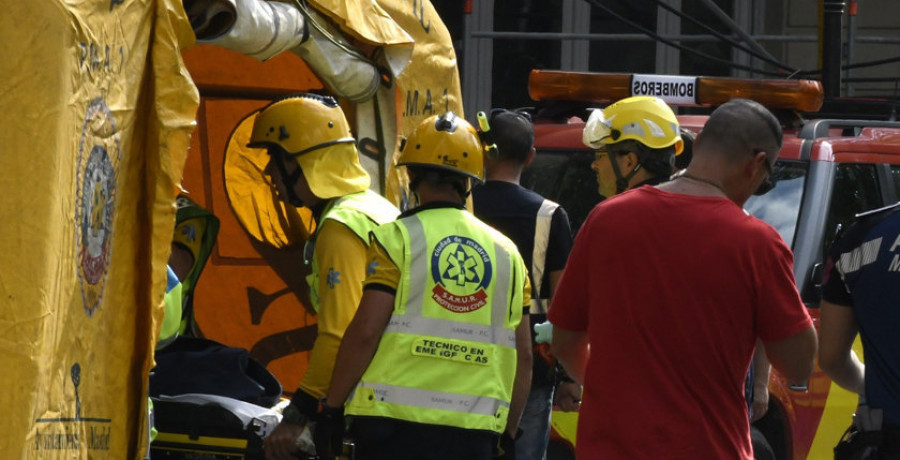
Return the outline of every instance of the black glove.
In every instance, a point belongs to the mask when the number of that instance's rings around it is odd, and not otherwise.
[[[495,448],[494,457],[496,459],[511,460],[515,460],[516,456],[515,447],[515,441],[522,435],[522,431],[520,428],[517,432],[515,439],[506,431],[502,433],[498,441],[497,447]]]
[[[312,420],[316,419],[319,408],[319,400],[314,396],[298,388],[292,398],[290,404],[296,407],[301,414]]]
[[[342,443],[344,431],[344,411],[343,406],[339,407],[328,407],[323,400],[319,413],[313,437],[316,448],[316,452],[320,460],[332,460],[342,453]]]
[[[299,389],[298,389],[292,398],[291,403],[282,409],[282,423],[289,423],[301,426],[305,426],[311,421],[316,420],[318,409],[318,402],[315,397]]]

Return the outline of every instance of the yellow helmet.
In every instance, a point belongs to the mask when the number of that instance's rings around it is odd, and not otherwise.
[[[463,174],[479,181],[483,181],[484,175],[483,158],[484,154],[482,144],[477,132],[472,125],[452,112],[429,117],[420,123],[408,137],[402,147],[397,166],[407,166],[416,165],[433,167]]]
[[[634,96],[619,101],[601,110],[594,110],[589,117],[583,132],[583,143],[594,149],[599,149],[604,145],[613,144],[627,140],[634,140],[652,149],[660,149],[675,146],[675,155],[680,155],[683,150],[683,141],[680,136],[679,125],[672,109],[661,99],[649,96]]]
[[[255,119],[248,146],[252,148],[277,148],[297,162],[312,192],[319,198],[326,199],[363,191],[371,186],[371,178],[360,163],[355,139],[352,135],[349,124],[340,106],[333,97],[305,93],[286,97],[275,101],[260,110]]]
[[[341,143],[355,143],[349,124],[342,110],[334,98],[313,94],[299,94],[276,100],[260,110],[255,120],[248,147],[259,148],[278,146],[291,156],[296,157],[315,150]]]

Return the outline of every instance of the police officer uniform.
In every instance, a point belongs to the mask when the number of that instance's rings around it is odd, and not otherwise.
[[[892,454],[900,455],[900,360],[900,337],[896,334],[900,326],[900,236],[900,203],[858,215],[856,220],[833,245],[829,261],[830,267],[823,291],[823,299],[833,304],[852,308],[865,354],[865,402],[869,411],[881,411],[882,425],[868,428],[886,431],[885,445],[880,454],[889,449]]]

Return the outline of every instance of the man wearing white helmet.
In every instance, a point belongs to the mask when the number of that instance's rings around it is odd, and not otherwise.
[[[596,160],[590,165],[597,175],[600,194],[606,198],[641,185],[656,185],[667,180],[675,170],[676,156],[680,156],[684,149],[684,143],[680,135],[679,125],[674,113],[665,102],[658,98],[645,96],[625,98],[601,110],[593,110],[583,130],[583,143],[595,150]]]
[[[265,107],[257,114],[248,147],[266,148],[270,156],[266,171],[271,177],[281,199],[296,207],[304,206],[310,208],[317,223],[315,233],[308,239],[310,274],[307,278],[312,306],[318,314],[318,335],[311,351],[307,369],[289,405],[284,409],[282,423],[265,439],[266,458],[291,458],[298,447],[297,440],[307,424],[319,416],[319,400],[324,396],[330,382],[337,350],[361,297],[366,268],[365,255],[369,242],[368,233],[378,225],[394,219],[399,212],[389,201],[369,190],[370,178],[360,164],[356,143],[343,112],[333,98],[312,94],[300,94],[279,99]]]
[[[583,132],[583,140],[586,145],[595,149],[596,160],[590,165],[597,175],[600,194],[606,198],[643,185],[658,185],[669,180],[677,169],[681,175],[691,160],[695,135],[690,131],[680,127],[672,109],[661,99],[648,96],[637,96],[621,100],[602,110],[593,110]],[[747,397],[752,409],[751,419],[755,421],[762,417],[767,410],[769,365],[763,353],[756,356],[747,381]]]
[[[791,382],[804,382],[812,372],[817,336],[794,282],[792,253],[775,229],[741,209],[746,200],[769,183],[772,168],[782,144],[782,130],[776,118],[758,103],[740,98],[715,109],[694,144],[693,158],[686,171],[676,179],[657,186],[638,187],[609,198],[596,206],[580,229],[548,314],[554,326],[552,350],[572,377],[584,384],[576,446],[578,458],[722,458],[753,459],[744,383],[757,340],[761,340],[772,365]],[[678,152],[677,125],[662,124],[641,113],[626,116],[614,105],[604,110],[600,123],[587,139],[601,145],[628,137],[647,136],[660,147],[673,146]],[[647,160],[630,165],[623,157],[617,166],[625,166],[622,179],[638,176],[634,168],[646,168]],[[621,157],[613,142],[606,147]]]

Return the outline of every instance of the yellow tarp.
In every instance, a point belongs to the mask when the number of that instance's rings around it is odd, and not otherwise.
[[[3,458],[53,459],[58,458],[140,459],[146,446],[146,386],[165,287],[165,265],[173,230],[175,197],[198,104],[198,94],[183,66],[179,49],[192,43],[193,36],[179,0],[95,0],[79,1],[4,2],[0,23],[0,43],[4,43],[0,65],[0,172],[0,307],[0,383],[3,413],[0,419],[0,451]]]
[[[412,59],[405,71],[396,78],[397,94],[396,110],[398,121],[396,140],[392,165],[397,164],[399,139],[408,135],[424,118],[451,110],[460,116],[464,115],[457,60],[451,37],[448,30],[429,1],[413,2],[402,0],[380,0],[379,3],[415,41]],[[406,171],[388,168],[386,196],[399,204],[400,189],[405,183],[405,176],[397,177]]]
[[[404,7],[402,15],[409,15],[414,13],[414,7],[407,1],[380,0],[376,1],[368,0],[309,0],[316,10],[328,16],[338,24],[346,33],[375,46],[410,44],[410,37],[404,31],[403,26],[397,23],[396,8],[382,8],[382,5],[388,6],[392,3],[403,3]]]
[[[396,204],[400,204],[400,191],[405,181],[393,167],[399,154],[398,148],[401,138],[409,134],[424,118],[448,111],[463,115],[462,97],[456,56],[451,37],[448,30],[429,0],[414,2],[406,0],[310,0],[317,10],[329,16],[340,25],[347,35],[375,46],[403,46],[411,37],[414,43],[411,60],[402,73],[395,77],[395,101],[380,101],[381,106],[393,102],[394,124],[384,131],[394,138],[383,139],[389,156],[392,160],[388,162],[385,195]]]

